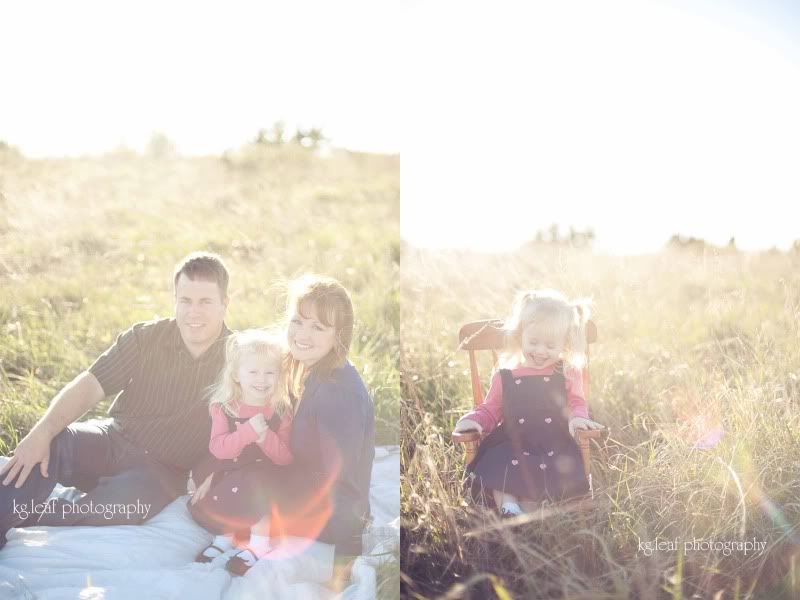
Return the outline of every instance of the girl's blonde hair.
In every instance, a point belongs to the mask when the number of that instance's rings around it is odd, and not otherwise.
[[[236,418],[238,405],[242,397],[241,385],[237,382],[237,374],[242,358],[252,354],[274,361],[278,372],[269,403],[275,413],[281,416],[291,411],[291,402],[286,390],[286,380],[285,357],[288,353],[283,340],[278,332],[259,329],[249,329],[231,334],[226,342],[225,357],[225,364],[215,384],[211,387],[209,404],[219,404],[228,415]]]
[[[290,352],[286,357],[287,389],[291,396],[300,399],[305,379],[309,373],[313,372],[323,376],[328,376],[345,364],[352,340],[354,320],[353,305],[348,291],[335,278],[312,274],[305,274],[289,283],[286,310],[286,327],[293,315],[298,314],[305,317],[303,310],[312,305],[319,319],[325,326],[334,327],[335,331],[334,345],[331,351],[308,369],[299,361],[293,358]]]
[[[508,337],[508,350],[503,356],[503,362],[507,364],[516,363],[524,359],[522,355],[522,332],[530,325],[536,325],[545,336],[564,340],[564,350],[563,361],[565,365],[580,370],[586,363],[586,324],[590,316],[590,299],[581,299],[570,301],[560,292],[550,289],[538,289],[519,293],[516,298],[510,315],[504,322]]]

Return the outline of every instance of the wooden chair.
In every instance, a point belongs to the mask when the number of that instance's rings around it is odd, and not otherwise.
[[[473,404],[476,408],[483,402],[485,395],[482,388],[476,355],[477,351],[492,351],[493,365],[497,364],[499,352],[505,349],[508,341],[502,320],[491,319],[467,323],[459,330],[459,348],[467,351],[469,355],[471,383],[473,395]],[[591,456],[591,440],[600,440],[608,434],[608,429],[585,430],[579,429],[576,433],[576,440],[581,452],[585,472],[591,488],[590,460]],[[465,444],[466,464],[470,463],[475,456],[481,441],[487,434],[481,434],[476,430],[459,433],[453,432],[450,438],[456,443]],[[586,327],[586,337],[589,345],[597,340],[597,329],[595,323],[589,320]],[[589,352],[587,347],[587,367],[583,370],[584,390],[589,401]]]

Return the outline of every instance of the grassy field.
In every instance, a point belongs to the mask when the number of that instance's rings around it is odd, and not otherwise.
[[[357,315],[351,359],[374,395],[378,444],[399,444],[399,157],[335,151],[324,158],[293,143],[281,146],[253,145],[220,157],[156,158],[120,152],[100,158],[28,160],[6,146],[0,146],[0,455],[7,455],[41,415],[54,394],[105,350],[120,332],[137,321],[173,315],[172,272],[175,262],[194,249],[220,252],[231,271],[230,304],[226,323],[233,329],[272,324],[283,317],[281,282],[307,271],[335,276],[351,291]],[[107,402],[86,416],[104,416]]]
[[[800,287],[800,252],[746,254],[727,249],[669,250],[643,257],[607,257],[562,246],[532,245],[513,254],[489,255],[465,252],[422,250],[402,245],[401,308],[403,436],[401,478],[401,596],[409,598],[634,598],[638,599],[727,598],[791,599],[800,597]],[[516,290],[552,286],[571,296],[592,296],[599,339],[591,348],[591,416],[610,427],[610,437],[592,464],[596,506],[582,513],[533,514],[524,523],[505,522],[467,502],[461,486],[463,452],[448,437],[458,417],[469,409],[470,398],[467,353],[457,350],[457,330],[466,321],[507,315]],[[726,431],[720,443],[706,451],[692,447],[702,434],[720,423]]]

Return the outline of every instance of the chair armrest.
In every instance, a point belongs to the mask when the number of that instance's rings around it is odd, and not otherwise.
[[[461,443],[478,442],[482,439],[482,434],[476,430],[471,430],[463,432],[451,432],[451,438],[454,443]]]
[[[576,439],[580,440],[585,439],[587,440],[592,439],[601,439],[609,434],[608,428],[601,429],[594,429],[590,430],[586,429],[576,429]]]

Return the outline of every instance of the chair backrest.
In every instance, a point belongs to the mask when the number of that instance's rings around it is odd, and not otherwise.
[[[476,356],[476,351],[491,351],[494,365],[498,363],[498,354],[508,347],[508,339],[507,334],[503,327],[503,321],[499,319],[490,319],[467,323],[462,326],[459,332],[459,348],[468,351],[470,364],[470,372],[473,395],[473,403],[476,408],[483,402],[484,396]],[[593,321],[589,320],[586,325],[586,335],[587,343],[591,344],[597,340],[597,327]],[[584,392],[588,403],[589,389],[589,351],[587,346],[587,364],[583,371]]]

